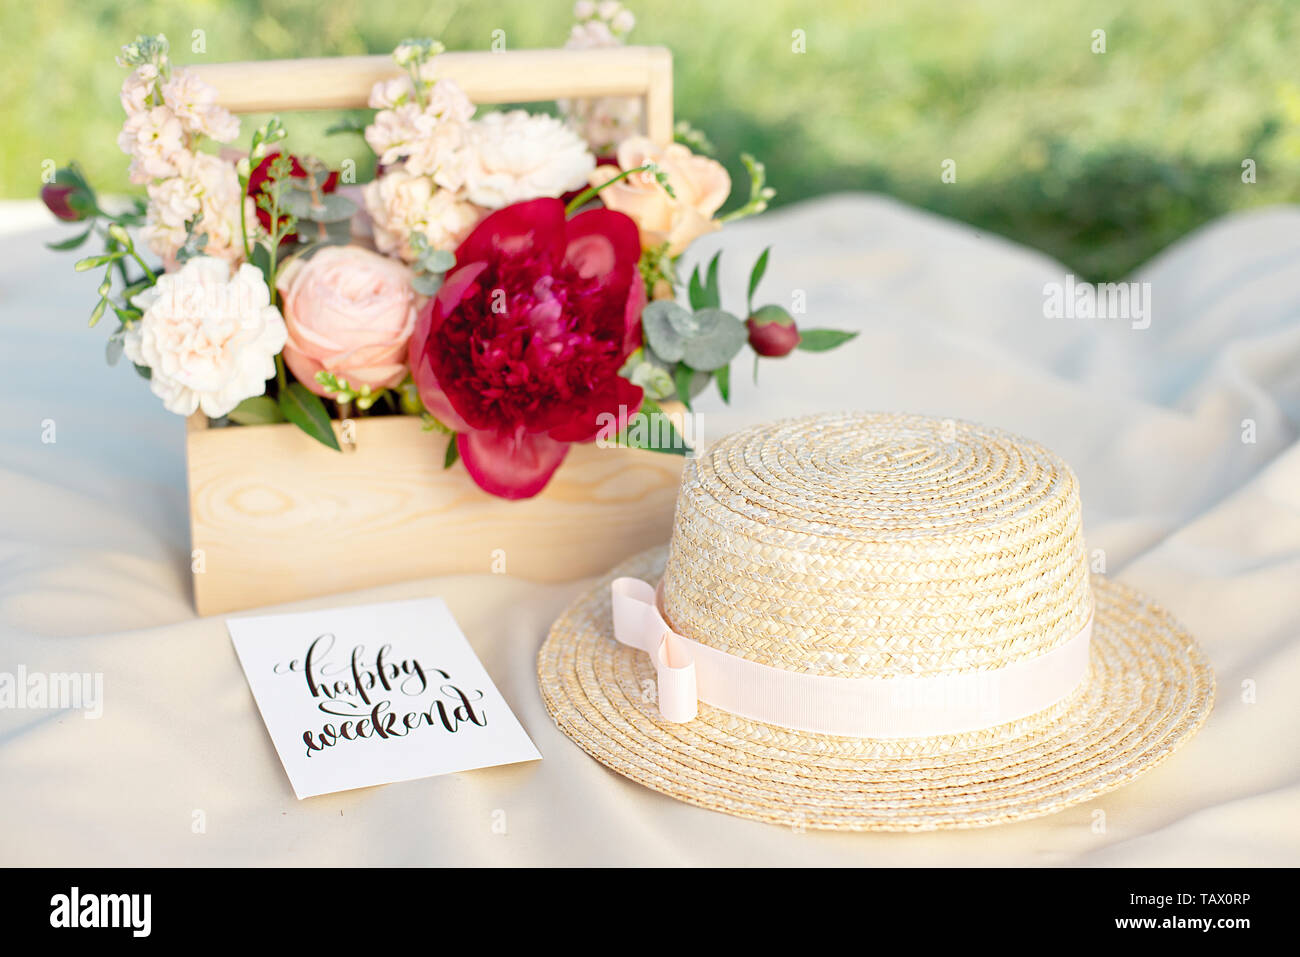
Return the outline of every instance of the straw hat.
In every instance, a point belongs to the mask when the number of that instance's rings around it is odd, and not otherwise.
[[[641,784],[697,806],[764,821],[807,828],[904,831],[985,826],[1049,814],[1117,788],[1158,764],[1199,729],[1213,705],[1214,675],[1194,641],[1162,608],[1126,587],[1089,574],[1076,477],[1060,459],[1034,442],[968,423],[901,415],[839,414],[795,419],[731,434],[686,463],[670,544],[628,560],[568,609],[554,625],[537,659],[541,691],[557,726],[597,760]]]

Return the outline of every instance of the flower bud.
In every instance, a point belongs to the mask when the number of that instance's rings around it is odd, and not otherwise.
[[[787,355],[796,348],[800,340],[800,335],[793,319],[784,309],[776,305],[766,305],[756,310],[746,321],[749,332],[749,343],[758,355],[768,357],[781,357]]]
[[[93,194],[78,174],[69,168],[62,168],[57,171],[53,181],[44,185],[40,193],[41,199],[54,216],[63,221],[76,222],[87,219],[94,210],[94,199]]]

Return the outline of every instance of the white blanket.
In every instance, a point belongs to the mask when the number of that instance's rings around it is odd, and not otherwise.
[[[0,710],[0,864],[826,864],[1300,865],[1300,445],[1300,210],[1276,208],[1227,218],[1182,241],[1135,277],[1152,285],[1150,328],[1121,319],[1045,318],[1044,284],[1066,282],[1062,265],[1000,239],[869,195],[837,195],[779,211],[726,231],[724,305],[741,310],[749,263],[766,244],[775,247],[759,301],[808,301],[802,324],[860,329],[861,337],[838,352],[764,363],[758,388],[738,365],[731,411],[712,394],[699,402],[706,439],[748,422],[804,411],[850,408],[916,411],[992,423],[1037,439],[1070,460],[1081,481],[1089,549],[1104,549],[1108,571],[1168,606],[1201,641],[1218,672],[1219,698],[1201,735],[1146,778],[1096,801],[1041,820],[983,831],[905,835],[797,833],[683,806],[605,770],[554,729],[534,683],[534,656],[549,623],[585,585],[545,586],[493,576],[421,581],[303,603],[307,607],[441,594],[545,757],[544,761],[295,801],[264,729],[221,620],[196,620],[190,605],[183,429],[128,367],[104,368],[105,329],[85,329],[97,279],[40,245],[67,232],[30,226],[31,207],[0,210],[13,224],[0,232],[0,670],[103,673],[103,717],[92,721],[73,711]]]

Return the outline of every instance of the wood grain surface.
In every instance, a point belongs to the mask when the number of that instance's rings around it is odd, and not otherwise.
[[[596,50],[523,50],[450,52],[438,55],[439,75],[454,79],[476,104],[520,103],[552,100],[563,97],[638,96],[646,101],[646,134],[658,143],[673,141],[672,56],[667,48],[631,46]],[[238,113],[365,108],[370,90],[376,82],[402,73],[389,55],[237,62],[193,66],[198,75],[217,89],[219,103]]]
[[[428,576],[463,573],[505,573],[539,581],[571,580],[604,571],[626,556],[667,540],[684,458],[679,456],[591,445],[575,446],[547,488],[537,498],[511,503],[478,490],[459,462],[447,471],[442,466],[447,437],[423,431],[417,417],[395,416],[353,420],[355,450],[339,453],[318,444],[289,424],[192,430],[187,435],[196,608],[209,615]]]

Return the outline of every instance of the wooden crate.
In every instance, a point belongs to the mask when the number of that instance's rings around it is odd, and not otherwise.
[[[563,581],[602,572],[624,557],[667,540],[683,458],[629,449],[576,445],[547,488],[534,499],[512,503],[478,490],[460,465],[443,470],[444,437],[423,432],[419,418],[400,416],[351,419],[342,454],[323,447],[290,424],[212,429],[200,413],[187,423],[187,458],[196,610],[209,615],[439,574],[499,572],[541,581]],[[541,50],[442,54],[440,75],[455,79],[474,102],[484,105],[612,95],[644,98],[647,136],[664,143],[672,139],[672,73],[670,53],[661,47],[585,51]],[[363,108],[373,83],[400,73],[389,56],[215,64],[193,68],[218,90],[219,103],[236,112]]]

